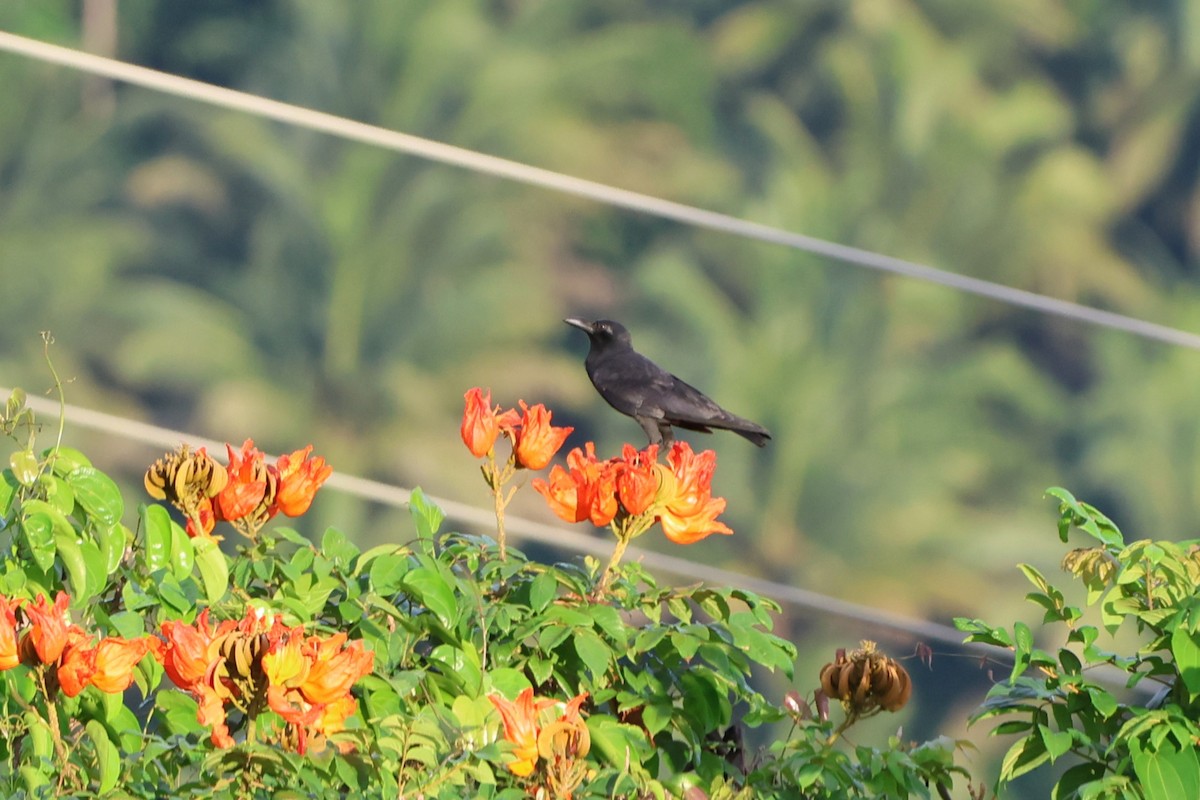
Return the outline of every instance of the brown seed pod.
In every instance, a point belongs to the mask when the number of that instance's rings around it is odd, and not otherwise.
[[[228,474],[225,467],[215,461],[203,449],[194,452],[184,443],[177,452],[167,454],[155,461],[145,474],[144,485],[148,494],[153,498],[170,502],[189,514],[193,513],[201,498],[211,498],[220,492],[228,482]]]
[[[896,711],[904,707],[911,695],[911,679],[906,670],[898,662],[878,651],[874,642],[863,641],[861,647],[847,654],[844,650],[839,650],[834,661],[824,666],[820,674],[821,689],[826,696],[841,701],[847,713],[862,716],[881,710]]]

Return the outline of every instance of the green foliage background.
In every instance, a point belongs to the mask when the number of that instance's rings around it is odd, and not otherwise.
[[[490,385],[499,402],[543,401],[576,430],[572,444],[593,437],[610,450],[641,433],[596,398],[581,369],[583,338],[559,322],[564,315],[615,316],[633,330],[638,347],[777,437],[762,453],[730,435],[692,441],[718,449],[717,491],[729,498],[734,537],[695,546],[680,554],[918,617],[1023,615],[1018,559],[1048,572],[1057,564],[1042,487],[1065,484],[1144,537],[1194,537],[1198,515],[1194,355],[785,250],[666,223],[82,76],[5,54],[0,58],[0,382],[35,389],[47,384],[38,330],[51,329],[71,402],[236,442],[251,435],[269,452],[312,441],[338,470],[483,503],[468,454],[453,446],[463,390]],[[690,3],[274,0],[260,3],[119,4],[118,58],[1038,292],[1192,329],[1200,319],[1198,172],[1200,4],[1182,0],[1123,6],[1041,0],[996,4],[896,0]],[[86,35],[76,3],[42,0],[0,6],[0,29],[78,47]],[[964,666],[965,678],[918,680],[917,733],[960,724],[984,680]],[[314,509],[314,530],[334,521],[364,547],[391,540],[396,516],[331,493]],[[835,647],[867,634],[796,614],[780,626],[817,668]],[[133,479],[149,463],[144,448],[108,441],[103,446]],[[535,499],[517,511],[548,518]]]

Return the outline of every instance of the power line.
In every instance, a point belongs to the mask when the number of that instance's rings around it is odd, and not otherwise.
[[[1200,335],[1175,328],[849,246],[587,180],[270,99],[7,33],[0,31],[0,50],[172,95],[276,121],[478,172],[556,191],[698,227],[715,230],[758,241],[772,243],[870,269],[933,283],[1011,305],[1117,330],[1169,344],[1200,350]]]
[[[780,603],[863,624],[873,628],[902,633],[919,639],[961,646],[965,635],[951,627],[933,622],[915,619],[788,585],[664,554],[630,547],[626,557],[641,562],[650,569],[713,584],[738,587],[772,598]],[[160,448],[173,449],[184,442],[197,447],[205,447],[218,459],[225,451],[223,442],[68,404],[65,408],[66,424],[97,431]],[[568,551],[604,557],[611,554],[612,540],[515,516],[505,516],[505,530],[515,538],[539,543]],[[334,472],[326,486],[360,498],[399,508],[405,507],[412,496],[409,490],[368,479]],[[453,522],[494,529],[495,520],[493,511],[458,502],[429,496]],[[30,395],[26,404],[37,413],[58,416],[60,410],[57,401]],[[13,390],[0,386],[0,397],[7,397]]]

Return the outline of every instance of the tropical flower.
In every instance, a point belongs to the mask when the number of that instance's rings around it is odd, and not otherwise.
[[[344,632],[323,640],[314,638],[309,640],[310,664],[307,676],[299,689],[309,703],[327,705],[346,695],[354,683],[372,671],[374,662],[374,653],[365,649],[361,640],[346,644],[347,637]]]
[[[514,759],[508,765],[509,770],[518,776],[527,777],[533,773],[538,757],[538,749],[537,740],[539,731],[538,716],[541,709],[553,705],[554,701],[550,699],[535,699],[533,689],[528,687],[520,693],[515,701],[510,701],[497,694],[487,695],[489,699],[500,714],[503,722],[505,740],[514,745],[513,753]]]
[[[552,468],[547,480],[535,479],[532,483],[534,489],[544,496],[552,511],[563,520],[569,522],[580,522],[588,519],[599,528],[609,524],[617,514],[618,504],[616,493],[616,465],[610,461],[596,460],[593,443],[587,442],[584,450],[575,447],[567,456],[568,469],[563,469],[559,464]]]
[[[270,516],[278,486],[278,476],[271,471],[264,462],[263,454],[255,447],[252,439],[246,439],[239,451],[235,451],[231,445],[227,445],[229,460],[228,470],[229,478],[228,485],[215,497],[214,508],[218,519],[232,522],[249,518],[251,524],[260,525]]]
[[[357,703],[349,693],[353,684],[372,671],[375,653],[365,650],[361,640],[346,644],[346,634],[340,633],[326,639],[318,637],[304,637],[301,629],[295,628],[273,643],[261,659],[268,684],[267,697],[269,707],[291,726],[296,749],[302,754],[306,751],[310,735],[327,736],[343,729],[346,719],[356,711]]]
[[[588,694],[584,692],[566,703],[564,711],[558,718],[543,725],[542,720],[544,710],[559,704],[556,700],[545,698],[535,698],[532,688],[525,688],[513,702],[497,694],[488,695],[489,700],[501,715],[505,740],[513,745],[513,759],[508,765],[509,771],[521,777],[527,777],[535,771],[540,756],[550,757],[551,753],[558,749],[553,742],[542,741],[542,750],[548,751],[542,754],[539,749],[539,737],[548,732],[553,736],[564,723],[567,727],[583,726],[579,711]]]
[[[30,624],[22,639],[23,645],[22,652],[25,663],[39,662],[43,664],[53,664],[58,661],[68,641],[68,635],[72,628],[77,628],[70,621],[67,609],[70,601],[67,593],[59,591],[53,605],[49,604],[44,595],[39,595],[36,601],[23,607],[23,611]]]
[[[0,671],[11,669],[21,662],[18,645],[17,624],[15,612],[16,606],[6,597],[0,595]]]
[[[483,458],[492,452],[497,437],[502,427],[510,427],[516,423],[518,418],[514,409],[501,413],[499,406],[493,407],[490,390],[485,391],[476,386],[465,393],[465,408],[460,430],[463,442],[476,458]]]
[[[309,458],[314,446],[310,445],[304,448],[278,458],[275,467],[279,477],[279,484],[276,500],[276,509],[289,517],[296,517],[305,513],[310,506],[317,491],[332,473],[332,467],[327,465],[323,457]]]
[[[511,427],[506,431],[513,440],[514,456],[518,466],[534,470],[540,470],[547,466],[574,428],[570,427],[556,427],[550,424],[552,413],[539,403],[529,408],[522,399],[519,403],[523,412],[519,428]]]
[[[180,688],[190,690],[204,678],[215,655],[210,649],[215,637],[208,620],[209,612],[207,608],[202,611],[193,625],[169,620],[162,623],[161,629],[166,642],[155,654],[168,676]]]
[[[676,544],[691,544],[715,533],[732,534],[732,530],[716,519],[725,509],[726,499],[711,497],[711,482],[716,463],[716,454],[711,449],[696,455],[686,442],[675,442],[667,457],[674,480],[664,481],[664,495],[660,500],[662,507],[659,520],[665,535]]]
[[[617,495],[621,505],[628,514],[636,516],[645,513],[655,502],[658,496],[661,482],[659,465],[657,464],[658,444],[650,445],[645,451],[638,451],[631,445],[625,443],[616,479]]]
[[[97,644],[92,652],[92,671],[88,678],[89,684],[106,693],[120,693],[129,687],[134,679],[134,668],[152,648],[151,640],[146,637],[130,640],[119,637],[105,637]]]
[[[64,647],[57,665],[56,674],[61,690],[69,697],[75,697],[86,688],[89,678],[94,671],[95,652],[87,645],[88,637],[80,630],[77,635],[70,636],[68,645]]]

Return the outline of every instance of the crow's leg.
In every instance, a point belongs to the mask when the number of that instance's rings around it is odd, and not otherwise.
[[[663,437],[661,432],[662,428],[660,421],[649,417],[639,416],[634,417],[648,437],[648,444],[655,444],[661,442]],[[667,429],[667,434],[670,435],[670,428],[668,424]]]
[[[671,424],[665,421],[658,421],[658,429],[661,439],[661,449],[664,451],[669,451],[674,441],[673,434],[673,430]]]

